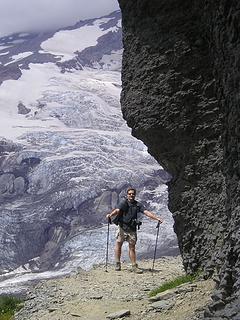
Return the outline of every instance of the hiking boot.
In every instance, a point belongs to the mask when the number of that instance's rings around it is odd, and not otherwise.
[[[115,269],[115,271],[121,271],[121,263],[120,262],[116,262]]]
[[[132,272],[139,274],[142,274],[144,272],[140,269],[139,269],[137,264],[133,264],[135,265],[132,265]]]

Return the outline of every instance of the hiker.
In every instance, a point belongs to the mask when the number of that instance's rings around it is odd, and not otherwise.
[[[137,240],[137,228],[139,229],[141,223],[140,219],[142,214],[148,217],[161,223],[164,221],[153,213],[145,209],[142,204],[135,200],[136,193],[136,189],[132,188],[128,188],[127,193],[127,199],[120,202],[116,209],[115,209],[110,213],[106,215],[106,218],[111,219],[114,223],[118,225],[118,232],[116,237],[115,252],[115,257],[116,265],[115,270],[120,272],[121,268],[121,263],[120,261],[123,242],[126,241],[129,243],[129,257],[131,261],[132,265],[132,271],[138,273],[142,273],[142,270],[138,268],[136,261],[136,253],[135,248]]]

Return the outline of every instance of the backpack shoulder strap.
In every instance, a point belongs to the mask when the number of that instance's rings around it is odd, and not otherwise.
[[[125,199],[122,205],[122,207],[121,211],[125,213],[127,213],[129,208],[129,205],[127,199]]]

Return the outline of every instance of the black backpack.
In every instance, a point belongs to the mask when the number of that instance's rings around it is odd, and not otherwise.
[[[136,228],[140,229],[140,225],[143,223],[138,219],[138,212],[140,212],[140,207],[137,201],[135,201],[135,203],[134,207],[136,207],[136,212],[132,214],[128,214],[129,208],[130,207],[128,202],[127,199],[126,199],[124,203],[124,207],[123,210],[121,210],[119,214],[111,218],[111,222],[115,224],[120,226],[123,230],[127,232],[132,231],[136,231]]]

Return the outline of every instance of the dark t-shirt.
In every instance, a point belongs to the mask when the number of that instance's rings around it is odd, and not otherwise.
[[[129,200],[123,200],[118,204],[117,208],[121,210],[123,212],[127,214],[131,213],[132,212],[138,212],[143,214],[143,213],[145,209],[141,203],[135,200],[132,202],[127,201]]]
[[[145,209],[143,205],[139,202],[135,200],[132,202],[127,201],[129,200],[123,200],[118,204],[117,208],[120,209],[122,217],[122,220],[120,224],[121,227],[126,230],[130,228],[130,229],[134,231],[136,230],[136,225],[132,222],[135,220],[140,220],[141,217],[144,212]]]

